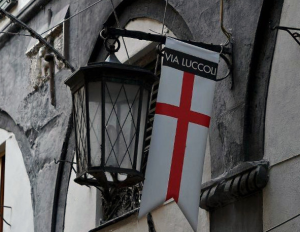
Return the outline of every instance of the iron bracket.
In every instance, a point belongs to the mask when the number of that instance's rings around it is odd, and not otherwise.
[[[166,36],[158,34],[154,34],[142,32],[116,28],[104,27],[104,29],[100,32],[100,36],[104,41],[107,51],[111,51],[116,52],[120,47],[120,42],[118,42],[118,37],[125,37],[134,39],[151,41],[159,43],[157,50],[159,55],[163,55],[163,50],[160,44],[165,44],[166,40]],[[233,56],[232,49],[232,43],[229,42],[225,45],[217,45],[191,41],[189,40],[182,40],[175,38],[177,40],[199,47],[220,53],[220,57],[224,60],[228,68],[227,74],[223,77],[217,80],[218,81],[224,80],[229,76],[231,76],[230,89],[234,88],[233,87],[233,69],[232,54]],[[115,49],[113,45],[117,41],[117,49]],[[112,40],[111,44],[107,41]],[[231,46],[226,47],[230,44]]]
[[[128,30],[124,29],[114,28],[105,27],[101,34],[104,37],[110,36],[115,37],[120,37],[118,36],[124,37],[150,41],[161,43],[165,44],[166,40],[166,36],[155,34],[148,33],[137,31]],[[231,54],[232,52],[230,48],[219,45],[209,44],[200,42],[196,42],[188,40],[184,40],[176,39],[178,40],[186,43],[213,51],[226,54]]]
[[[287,27],[283,26],[277,26],[270,28],[273,30],[281,30],[285,31],[290,34],[295,41],[296,41],[299,46],[300,46],[300,33],[296,32],[291,32],[294,31],[300,31],[300,28]]]
[[[73,164],[77,164],[77,163],[65,160],[58,160],[54,159],[55,164],[62,163],[67,163],[71,164],[72,170],[76,173],[77,173],[74,167],[73,168]]]

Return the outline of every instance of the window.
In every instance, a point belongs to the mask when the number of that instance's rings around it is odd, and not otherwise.
[[[1,214],[0,223],[0,232],[3,232],[3,220],[2,218],[4,214],[4,195],[4,182],[5,176],[4,178],[5,172],[5,152],[3,151],[4,152],[0,152],[0,187],[0,216]]]
[[[16,0],[8,0],[10,1],[4,0],[0,0],[0,7],[3,9],[8,11],[9,10],[15,5],[16,5],[18,1]]]
[[[29,232],[34,231],[33,212],[33,208],[30,181],[26,169],[22,153],[17,142],[14,134],[0,128],[0,224],[0,232],[19,231]],[[20,221],[23,223],[16,223]]]
[[[7,11],[11,10],[13,6],[14,7],[17,3],[19,1],[15,0],[8,0],[10,1],[4,0],[0,0],[0,8],[1,8]],[[0,16],[0,20],[2,17],[3,16]]]

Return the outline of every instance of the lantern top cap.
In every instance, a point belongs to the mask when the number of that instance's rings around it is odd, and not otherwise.
[[[72,89],[74,85],[80,85],[80,83],[83,85],[85,81],[89,81],[98,80],[104,77],[109,78],[113,78],[128,79],[151,84],[158,80],[158,77],[148,70],[141,68],[141,67],[123,64],[106,62],[101,62],[97,63],[92,63],[86,66],[81,67],[70,76],[64,83]]]

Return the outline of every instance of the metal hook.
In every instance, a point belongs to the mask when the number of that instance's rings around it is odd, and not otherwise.
[[[162,44],[158,44],[156,47],[156,52],[161,56],[165,55],[164,54],[163,51],[164,53],[164,47],[163,49]]]
[[[104,29],[100,32],[100,37],[104,40],[106,40],[108,38],[104,36],[103,33],[106,33],[106,28]]]
[[[74,167],[73,168],[73,164],[77,164],[77,163],[65,160],[57,160],[54,158],[55,165],[56,164],[63,162],[71,164],[71,166],[74,172],[77,173]]]
[[[227,57],[222,53],[220,53],[220,57],[224,60],[228,68],[228,70],[226,74],[223,78],[218,79],[215,81],[221,81],[225,79],[231,74],[232,74],[232,62],[227,58],[229,57]]]

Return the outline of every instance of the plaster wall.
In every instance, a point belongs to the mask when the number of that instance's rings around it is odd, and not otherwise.
[[[300,49],[298,45],[287,32],[279,31],[275,51],[269,87],[269,91],[267,104],[265,138],[265,157],[270,161],[270,165],[273,165],[293,157],[300,154],[300,145],[299,141],[300,131],[300,126],[298,118],[300,105],[300,76],[299,71]],[[300,1],[286,0],[283,7],[280,25],[295,27],[300,24],[299,9],[300,11]]]
[[[290,160],[276,166],[271,167],[270,174],[270,179],[268,184],[264,190],[263,197],[263,219],[264,231],[265,231],[287,221],[300,213],[300,201],[299,197],[300,191],[300,178],[299,174],[300,160],[300,156]],[[292,220],[288,223],[284,224],[273,230],[270,232],[281,232],[300,231],[300,221],[299,217]]]
[[[265,135],[265,159],[270,160],[270,179],[268,184],[263,193],[263,212],[264,230],[269,229],[291,218],[300,213],[300,201],[299,197],[300,191],[300,180],[299,176],[300,158],[300,145],[299,141],[300,133],[299,113],[300,105],[300,76],[299,71],[300,49],[299,45],[295,42],[289,34],[283,31],[279,31],[275,50],[270,80],[266,114]],[[282,11],[280,25],[292,27],[299,27],[300,23],[299,11],[300,9],[300,1],[285,0]],[[300,227],[299,217],[271,231],[298,231]]]
[[[4,213],[3,218],[12,226],[10,226],[3,222],[4,232],[16,232],[23,231],[34,232],[33,211],[31,197],[31,191],[29,179],[25,168],[23,159],[22,154],[19,147],[14,134],[1,129],[0,130],[0,145],[5,143],[5,175],[4,198],[4,205],[12,208],[4,208]]]
[[[92,187],[83,186],[79,185],[73,181],[76,177],[75,171],[72,171],[67,197],[66,209],[65,220],[65,227],[64,232],[75,232],[88,231],[96,227],[96,206],[97,208],[96,199],[96,188]]]

